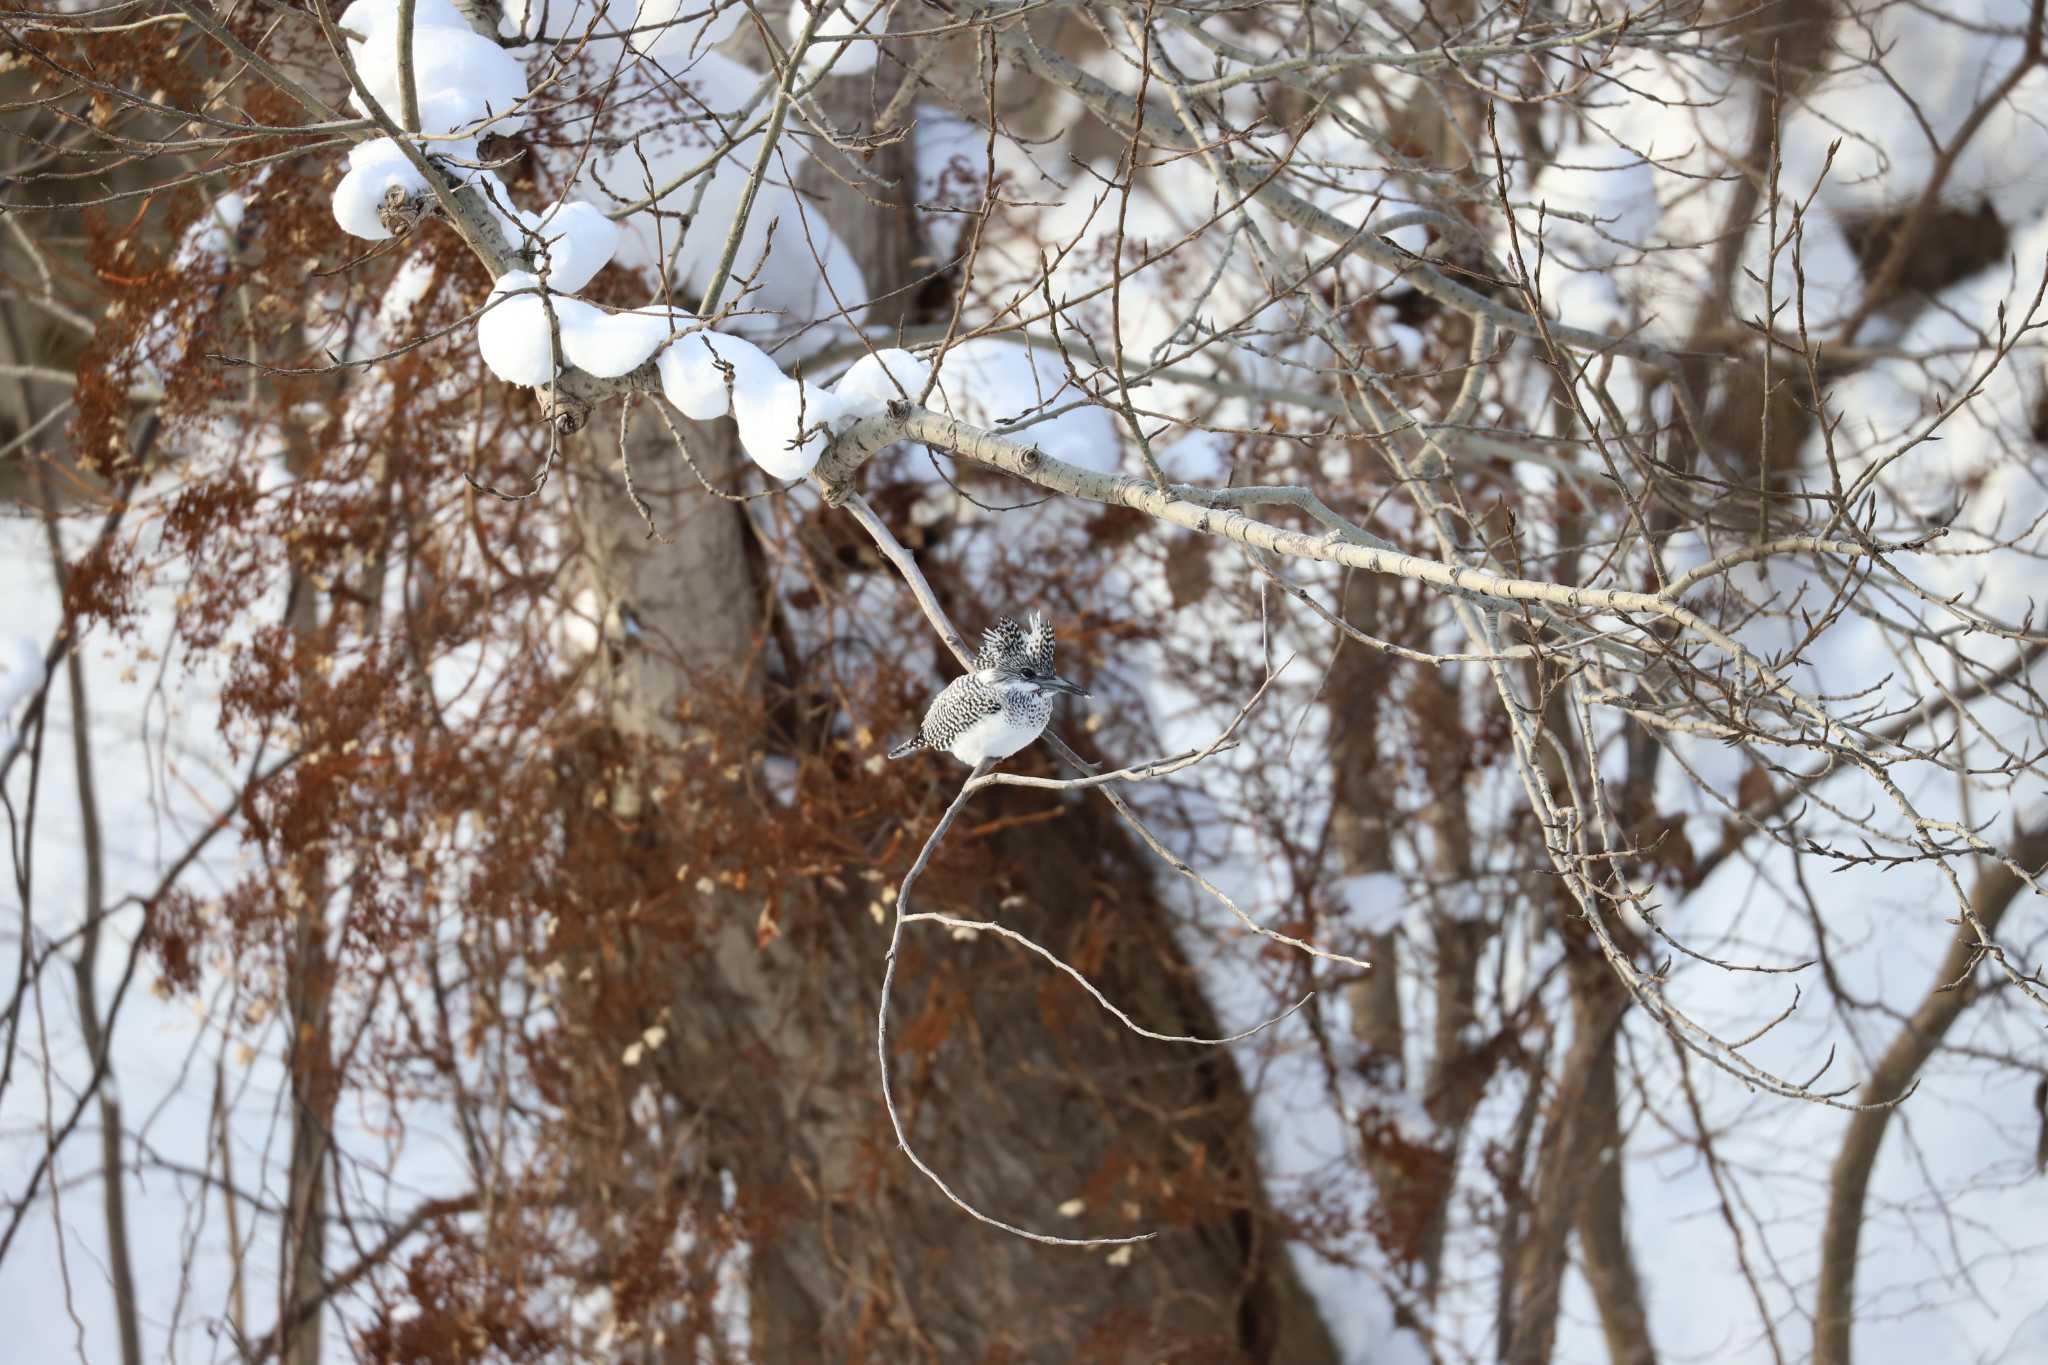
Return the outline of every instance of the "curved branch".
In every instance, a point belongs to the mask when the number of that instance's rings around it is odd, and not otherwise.
[[[1895,1106],[1891,1102],[1905,1096],[1951,1026],[1982,993],[1971,978],[1985,951],[1967,932],[1956,934],[1922,1002],[1883,1055],[1862,1091],[1866,1107],[1851,1116],[1830,1174],[1828,1211],[1822,1235],[1820,1279],[1815,1312],[1815,1360],[1821,1365],[1850,1365],[1855,1302],[1855,1281],[1870,1178]],[[1990,866],[1971,890],[1974,916],[1987,933],[1994,929],[2024,887],[2022,878],[2003,864]],[[2048,871],[2048,824],[2020,837],[2013,858],[2029,867]]]
[[[958,816],[981,778],[985,776],[993,764],[989,759],[978,763],[931,833],[898,890],[877,1011],[877,1052],[883,1101],[900,1150],[953,1204],[979,1221],[1025,1239],[1047,1245],[1081,1247],[1124,1245],[1153,1239],[1155,1232],[1122,1237],[1068,1238],[1033,1231],[996,1218],[977,1209],[951,1188],[923,1159],[912,1146],[893,1094],[888,1036],[889,1005],[903,927],[907,921],[910,892],[938,844]]]

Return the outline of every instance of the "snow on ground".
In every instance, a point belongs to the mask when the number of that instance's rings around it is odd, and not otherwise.
[[[106,848],[109,899],[151,891],[166,865],[213,814],[231,779],[213,731],[211,690],[221,680],[204,669],[188,679],[143,655],[141,646],[162,642],[147,635],[131,646],[88,635],[82,649],[92,716],[92,748]],[[74,1358],[74,1337],[82,1338],[84,1359],[103,1360],[118,1355],[107,1310],[95,1143],[73,1143],[61,1153],[62,1207],[44,1199],[24,1225],[12,1264],[54,1268],[40,1292],[47,1311],[17,1314],[10,1348],[26,1361]],[[213,1077],[210,1056],[217,1047],[191,1003],[158,999],[146,964],[130,991],[115,1040],[115,1080],[127,1124],[144,1128],[153,1148],[179,1161],[208,1149]],[[30,1001],[14,1082],[0,1099],[0,1129],[16,1139],[0,1145],[8,1189],[22,1189],[41,1148],[18,1138],[39,1131],[53,1110],[62,1119],[91,1067],[79,1035],[69,972],[45,972],[40,998]],[[73,721],[61,673],[53,690],[39,801],[35,895],[37,946],[78,926],[85,893],[75,779],[69,755]],[[136,1275],[143,1286],[176,1285],[188,1251],[190,1190],[162,1172],[145,1172],[128,1184]],[[50,640],[60,619],[39,524],[0,518],[0,593],[12,605],[14,626],[35,639]],[[280,1051],[273,1045],[231,1065],[226,1080],[235,1091],[237,1173],[254,1176],[282,1111]],[[225,1254],[220,1224],[209,1221],[196,1252],[194,1312],[212,1312],[223,1300]],[[162,1358],[166,1332],[180,1333],[183,1354],[212,1355],[201,1322],[168,1320],[169,1296],[152,1294],[144,1318],[150,1358]],[[103,1006],[117,991],[138,917],[131,910],[114,916],[102,941],[95,980]],[[234,876],[234,846],[223,841],[193,870],[195,884],[219,889]],[[15,976],[19,904],[11,880],[4,891],[7,976]],[[58,1309],[59,1219],[76,1295],[66,1311]],[[254,1265],[275,1265],[275,1251],[259,1244]],[[153,602],[157,622],[168,620],[168,597]],[[82,1132],[97,1130],[97,1107],[81,1123]]]
[[[227,1360],[235,1356],[218,1318],[227,1302],[231,1263],[217,1190],[188,1177],[218,1149],[214,1091],[223,1088],[229,1156],[236,1183],[275,1209],[283,1200],[291,1131],[283,1030],[266,983],[245,979],[232,962],[209,962],[197,999],[165,997],[146,958],[128,988],[112,1043],[112,1083],[129,1133],[127,1198],[132,1260],[141,1295],[144,1359]],[[167,656],[165,634],[179,586],[172,574],[150,587],[136,636],[117,640],[90,633],[84,642],[92,758],[106,851],[107,901],[149,894],[244,776],[222,742],[217,708],[228,660],[256,622],[280,619],[282,596],[261,599],[219,652],[196,659]],[[119,1353],[108,1309],[95,1102],[60,1155],[55,1200],[48,1184],[10,1251],[10,1266],[44,1268],[33,1293],[46,1309],[15,1315],[7,1354],[20,1360],[115,1359]],[[60,964],[44,972],[25,1012],[15,1075],[0,1104],[0,1177],[10,1191],[22,1190],[43,1147],[31,1138],[68,1114],[93,1069],[79,1030],[71,973]],[[344,1163],[384,1174],[387,1212],[401,1215],[414,1201],[468,1189],[466,1164],[451,1114],[436,1105],[389,1112],[351,1101],[336,1113],[332,1129]],[[85,895],[81,821],[71,749],[74,720],[61,670],[52,692],[39,789],[34,872],[35,951],[79,926]],[[0,517],[0,598],[12,604],[9,628],[30,641],[51,639],[61,618],[39,522],[26,518]],[[266,1331],[276,1316],[277,1220],[241,1209],[239,1226],[247,1259],[249,1331]],[[139,923],[132,907],[113,914],[102,936],[95,977],[102,1012],[116,997]],[[248,869],[250,853],[230,832],[214,842],[181,880],[200,896],[222,893]],[[15,979],[21,907],[11,877],[0,892],[0,971]],[[435,679],[453,698],[470,660],[444,660]],[[67,526],[70,553],[77,554],[90,527]],[[139,515],[129,522],[146,547],[155,533]],[[18,801],[24,789],[25,759],[8,782]],[[347,1358],[331,1332],[329,1358]]]

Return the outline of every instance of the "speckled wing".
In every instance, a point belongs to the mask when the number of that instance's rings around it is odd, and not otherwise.
[[[956,679],[942,691],[927,710],[916,736],[890,751],[889,758],[906,757],[925,747],[948,749],[961,733],[973,725],[1001,711],[1002,702],[999,694],[985,687],[971,674]]]
[[[970,675],[958,678],[939,694],[927,712],[920,731],[926,743],[935,748],[947,748],[966,729],[992,715],[998,714],[1002,708],[1002,697]]]

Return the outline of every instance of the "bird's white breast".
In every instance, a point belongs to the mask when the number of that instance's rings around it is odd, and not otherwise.
[[[1017,724],[1006,710],[978,720],[959,733],[947,750],[957,758],[971,765],[987,759],[998,759],[1012,755],[1028,745],[1038,736],[1043,727]]]
[[[1012,755],[1027,746],[1043,731],[1050,712],[1049,704],[1041,708],[1030,704],[1022,693],[995,713],[979,718],[961,730],[947,747],[947,751],[960,760],[971,765]]]

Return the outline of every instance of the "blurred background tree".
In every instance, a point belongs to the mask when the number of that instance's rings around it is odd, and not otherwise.
[[[11,843],[0,1064],[0,1277],[31,1312],[22,1350],[97,1360],[1318,1360],[2015,1359],[2042,1348],[2043,955],[2048,808],[2035,614],[2048,402],[2038,323],[2048,265],[2041,4],[1990,0],[1965,17],[1902,4],[958,4],[226,3],[148,0],[1,14],[9,162],[0,191],[0,479],[10,607],[0,654],[0,780]],[[1014,760],[934,837],[967,772],[943,756],[884,762],[984,626],[1036,607],[1060,629],[1062,670],[1095,693]],[[669,402],[710,334],[756,343],[804,397],[787,447]],[[623,230],[604,267],[512,328],[519,273],[569,276],[575,202]],[[672,331],[611,367],[577,327],[653,305]],[[539,346],[539,386],[508,383],[492,329]],[[976,1222],[904,1156],[892,1118],[959,1202],[1072,1247]],[[903,386],[861,416],[840,403],[861,363]],[[1079,773],[1199,752],[1176,772],[1076,787]],[[875,1063],[886,1008],[893,1114]]]

